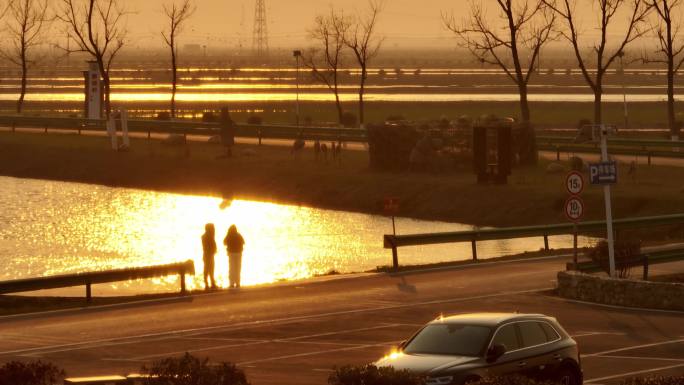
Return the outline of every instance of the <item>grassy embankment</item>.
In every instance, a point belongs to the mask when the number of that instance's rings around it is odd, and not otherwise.
[[[0,175],[71,181],[184,193],[222,195],[376,214],[381,213],[382,199],[388,196],[400,197],[401,204],[400,216],[470,223],[478,225],[503,226],[556,223],[565,221],[562,209],[567,194],[563,186],[564,174],[549,175],[545,171],[545,162],[536,168],[516,169],[507,186],[482,186],[476,184],[469,164],[459,170],[445,174],[385,173],[369,170],[366,151],[344,151],[342,165],[314,161],[311,148],[307,149],[299,159],[293,159],[288,148],[277,146],[238,145],[233,159],[216,159],[221,151],[219,146],[206,143],[189,143],[189,157],[183,148],[169,148],[157,141],[133,140],[131,152],[117,153],[109,150],[107,138],[71,135],[11,133],[3,132],[0,136]],[[640,166],[635,178],[628,177],[626,169],[622,170],[621,184],[615,186],[613,207],[616,218],[684,212],[684,168]],[[583,194],[588,219],[600,219],[604,214],[602,189],[589,186]],[[243,151],[249,148],[257,153],[252,156],[244,155]]]

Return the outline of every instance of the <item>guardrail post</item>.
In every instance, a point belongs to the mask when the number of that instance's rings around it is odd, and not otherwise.
[[[92,283],[88,282],[86,284],[86,300],[89,304],[92,300],[92,297],[91,284]]]
[[[549,251],[549,246],[548,235],[546,234],[545,233],[543,237],[544,239],[544,245],[545,251]]]
[[[643,281],[648,280],[649,261],[649,256],[647,255],[644,256],[643,267]]]
[[[398,271],[399,267],[398,258],[398,253],[397,248],[394,244],[392,248],[393,262],[393,269],[394,271]]]
[[[183,268],[180,272],[180,278],[181,290],[181,294],[186,294],[186,290],[185,275],[185,269]]]
[[[262,144],[262,132],[260,128],[257,130],[258,140],[258,145],[261,146]]]
[[[47,135],[48,131],[48,127],[46,124],[44,128],[44,133],[46,133]]]
[[[560,146],[556,146],[556,160],[559,161],[560,161]]]
[[[472,254],[472,258],[475,262],[478,259],[477,254],[477,250],[476,241],[474,238],[471,242]]]

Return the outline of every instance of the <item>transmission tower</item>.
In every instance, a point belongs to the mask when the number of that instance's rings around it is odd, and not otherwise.
[[[267,21],[265,0],[256,0],[254,23],[253,30],[253,50],[257,57],[264,57],[268,55],[268,38]]]

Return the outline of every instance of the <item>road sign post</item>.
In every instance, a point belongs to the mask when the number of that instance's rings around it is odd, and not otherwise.
[[[383,205],[384,211],[387,215],[391,215],[392,221],[393,235],[396,236],[395,216],[398,212],[399,208],[399,199],[395,197],[389,197],[384,199]],[[392,247],[393,259],[393,269],[398,271],[398,255],[397,248],[394,244]]]
[[[565,207],[565,214],[568,219],[574,223],[573,232],[573,261],[576,266],[578,262],[577,237],[578,239],[577,223],[584,214],[584,206],[583,202],[579,196],[582,192],[584,188],[584,179],[580,173],[576,171],[571,171],[566,178],[566,188],[570,196],[566,202]]]
[[[611,277],[615,277],[615,266],[614,237],[612,219],[611,188],[611,184],[617,183],[617,164],[609,159],[607,147],[607,138],[610,132],[610,126],[600,125],[601,163],[594,164],[590,164],[590,175],[592,184],[603,184],[606,218],[607,236],[609,259],[609,272]]]

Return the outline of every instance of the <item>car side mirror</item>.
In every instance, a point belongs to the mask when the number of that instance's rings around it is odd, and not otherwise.
[[[504,345],[500,344],[494,344],[487,350],[486,359],[488,363],[491,363],[496,361],[502,356],[506,353],[506,348]]]

